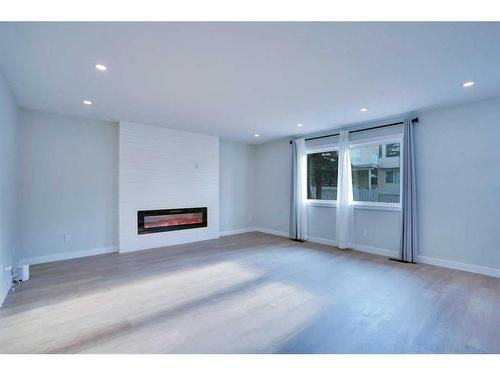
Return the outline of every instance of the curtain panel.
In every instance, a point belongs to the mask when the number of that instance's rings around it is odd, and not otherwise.
[[[337,247],[341,249],[352,248],[354,240],[354,210],[353,201],[352,178],[350,153],[349,138],[349,131],[340,131],[339,157],[338,180],[337,207],[336,210],[336,225]]]
[[[306,205],[307,189],[307,159],[305,143],[305,139],[300,139],[292,140],[292,172],[291,199],[290,226],[289,239],[303,241],[307,239],[307,209]]]
[[[406,119],[403,125],[403,140],[402,179],[401,214],[401,219],[400,256],[402,261],[409,262],[415,262],[417,255],[417,222],[415,164],[414,137],[414,124],[410,119]]]

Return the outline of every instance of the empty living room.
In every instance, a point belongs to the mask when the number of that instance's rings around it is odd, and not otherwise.
[[[316,366],[328,358],[344,373],[357,368],[363,374],[403,364],[395,374],[429,365],[425,371],[453,364],[457,368],[500,365],[500,21],[469,19],[410,19],[397,13],[390,20],[352,17],[331,20],[295,17],[226,16],[161,18],[161,9],[145,20],[142,14],[110,17],[111,8],[78,14],[50,9],[29,19],[15,16],[0,23],[0,362],[9,360],[12,372],[46,370],[52,374],[67,361],[104,370],[106,358],[131,371],[161,361],[179,361],[199,372],[233,363],[230,373],[264,371],[321,372]]]

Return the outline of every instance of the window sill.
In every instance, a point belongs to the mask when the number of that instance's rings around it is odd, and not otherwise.
[[[306,205],[310,206],[329,207],[336,207],[336,201],[330,200],[307,200]]]
[[[401,207],[400,204],[383,203],[373,202],[355,202],[354,204],[353,202],[354,209],[372,210],[387,211],[401,211]]]
[[[354,209],[367,210],[390,211],[401,211],[401,206],[398,204],[383,203],[373,202],[354,202],[353,205]],[[336,201],[322,200],[307,200],[306,205],[316,207],[337,207]]]

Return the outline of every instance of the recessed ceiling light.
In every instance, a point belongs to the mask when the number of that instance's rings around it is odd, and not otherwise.
[[[300,123],[297,124],[298,127],[302,127],[304,125]]]
[[[368,111],[368,108],[364,107],[360,109],[361,112],[365,112]]]
[[[465,87],[470,87],[474,85],[475,83],[472,81],[466,81],[468,82],[464,82],[462,86]]]
[[[254,137],[259,137],[261,135],[257,134],[254,134]]]
[[[86,105],[91,105],[92,103],[92,101],[88,100],[83,100],[83,103]]]
[[[100,64],[96,64],[95,67],[98,70],[103,71],[107,70],[107,67],[104,65]]]

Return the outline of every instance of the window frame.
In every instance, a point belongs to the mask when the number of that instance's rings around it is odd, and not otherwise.
[[[325,145],[320,147],[316,147],[306,148],[306,161],[308,155],[311,154],[336,151],[338,155],[339,151],[339,147],[337,143],[336,145]],[[306,200],[305,198],[306,205],[313,206],[319,206],[336,207],[337,203],[337,200],[310,199],[306,196]],[[306,163],[306,176],[308,172],[307,167],[307,160]],[[338,167],[337,170],[338,172]],[[338,180],[338,175],[337,178]],[[307,185],[307,180],[306,183]]]
[[[399,143],[400,145],[399,167],[400,167],[400,203],[373,202],[369,201],[353,201],[353,205],[355,209],[373,209],[377,210],[400,211],[401,209],[401,201],[403,184],[401,182],[401,176],[403,172],[403,165],[402,161],[403,149],[403,139],[402,135],[388,135],[390,136],[371,137],[373,138],[357,141],[353,141],[349,142],[349,149],[365,146],[372,145],[379,145],[382,143]]]

